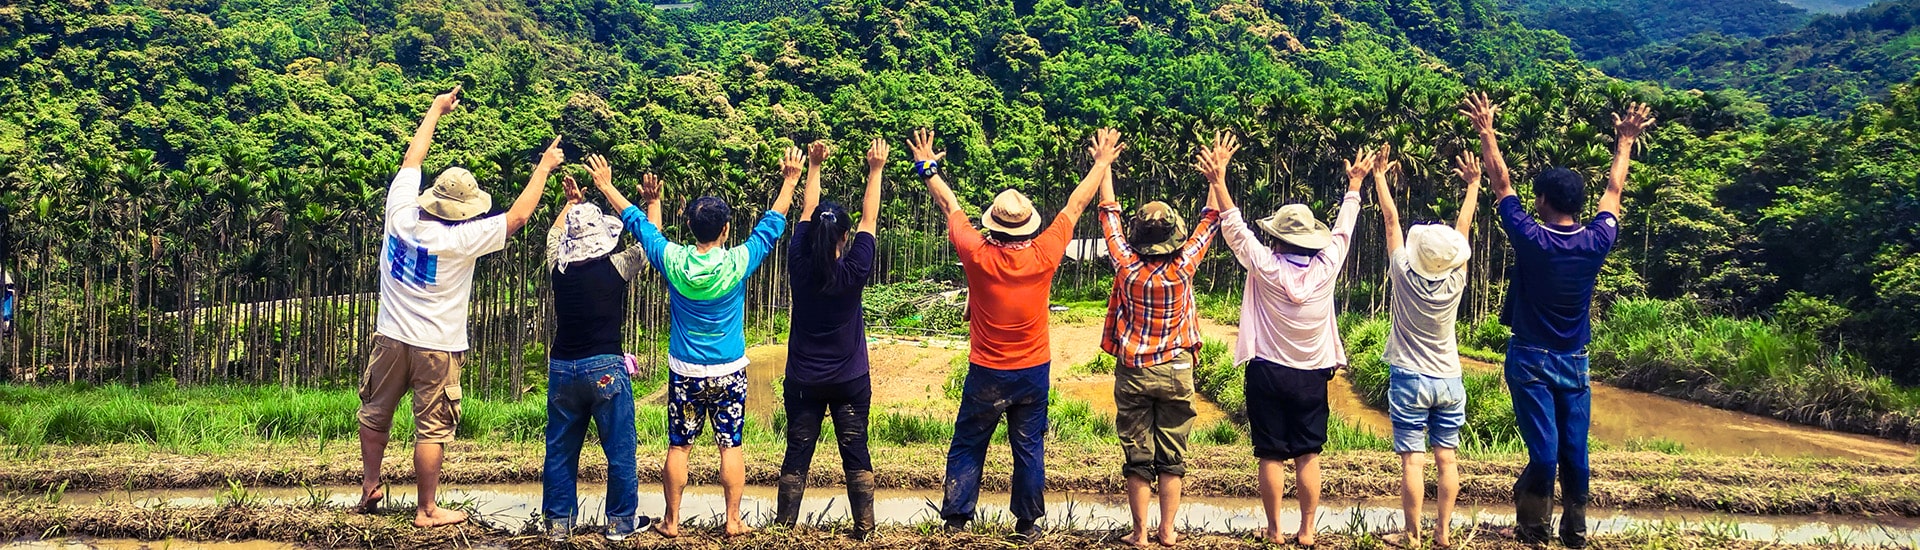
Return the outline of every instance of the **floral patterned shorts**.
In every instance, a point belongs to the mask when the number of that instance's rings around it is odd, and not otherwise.
[[[668,434],[671,446],[689,446],[694,438],[702,434],[704,423],[711,420],[715,434],[715,442],[722,447],[738,447],[743,443],[744,410],[748,381],[744,369],[731,374],[712,377],[687,377],[669,372]]]

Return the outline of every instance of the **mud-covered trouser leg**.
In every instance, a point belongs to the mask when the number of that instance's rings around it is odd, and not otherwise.
[[[1581,548],[1585,546],[1587,529],[1585,512],[1589,498],[1589,484],[1590,476],[1588,438],[1591,416],[1591,390],[1583,384],[1577,389],[1555,388],[1556,415],[1560,424],[1559,459],[1558,466],[1563,510],[1559,531],[1562,543],[1569,548]]]
[[[1008,433],[1013,455],[1010,510],[1016,519],[1032,522],[1046,515],[1044,499],[1045,479],[1045,440],[1049,427],[1048,409],[1049,365],[1043,365],[1018,371],[1021,379],[1016,382],[1018,391],[1007,411]]]
[[[961,400],[956,416],[953,438],[947,459],[941,515],[949,524],[971,522],[974,516],[985,458],[992,435],[1008,405],[1003,392],[1011,390],[992,378],[996,371],[971,364],[964,382]]]
[[[1535,374],[1536,364],[1528,365],[1529,361],[1537,361],[1540,357],[1510,345],[1506,369],[1506,381],[1511,395],[1517,426],[1528,451],[1529,461],[1514,486],[1514,501],[1516,508],[1516,538],[1523,543],[1543,543],[1547,541],[1552,505],[1553,484],[1559,459],[1559,432],[1555,416],[1556,410],[1553,393],[1547,382]]]
[[[874,498],[876,487],[873,471],[848,471],[846,475],[850,506],[853,519],[853,538],[863,540],[875,529]]]
[[[783,398],[786,417],[786,448],[778,483],[775,524],[791,527],[797,523],[818,438],[827,407],[822,391],[803,385],[790,383],[783,388]]]

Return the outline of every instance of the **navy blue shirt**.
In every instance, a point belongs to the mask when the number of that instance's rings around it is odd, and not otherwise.
[[[869,373],[869,363],[863,319],[862,294],[873,270],[876,241],[871,233],[854,232],[850,246],[830,269],[823,270],[816,266],[809,233],[815,224],[809,220],[798,223],[788,245],[790,281],[793,301],[786,373],[786,382],[810,385],[838,384],[856,379]],[[837,283],[831,292],[824,290],[827,277],[833,277]]]
[[[1510,326],[1516,341],[1557,352],[1567,353],[1582,351],[1591,339],[1590,309],[1597,277],[1617,237],[1618,221],[1613,214],[1602,212],[1584,226],[1551,226],[1539,223],[1527,213],[1517,196],[1509,196],[1498,201],[1497,208],[1502,225],[1515,252],[1515,260],[1508,277],[1509,288],[1501,322]]]

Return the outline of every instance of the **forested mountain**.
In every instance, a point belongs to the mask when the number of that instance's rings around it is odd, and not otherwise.
[[[1880,96],[1886,89],[1920,74],[1920,0],[1886,0],[1861,10],[1840,15],[1821,15],[1794,32],[1761,38],[1745,38],[1708,33],[1670,44],[1646,46],[1599,63],[1600,68],[1615,76],[1658,81],[1678,88],[1739,89],[1770,105],[1776,114],[1787,116],[1821,115],[1835,118],[1864,102]]]
[[[561,134],[574,152],[606,152],[625,186],[643,170],[662,172],[672,197],[709,192],[750,205],[767,200],[779,147],[818,138],[853,144],[930,125],[940,133],[962,201],[978,206],[1003,187],[1022,188],[1053,209],[1083,170],[1083,139],[1094,126],[1116,125],[1131,142],[1119,172],[1122,196],[1170,197],[1190,208],[1204,193],[1187,165],[1198,136],[1229,127],[1247,138],[1231,179],[1249,209],[1302,200],[1326,210],[1338,194],[1340,158],[1363,146],[1391,142],[1406,168],[1400,186],[1408,218],[1441,218],[1460,203],[1445,159],[1474,144],[1456,103],[1468,90],[1488,90],[1506,106],[1501,123],[1510,162],[1523,179],[1553,164],[1572,167],[1597,182],[1610,157],[1610,115],[1634,100],[1652,103],[1663,121],[1645,141],[1626,200],[1627,219],[1602,283],[1603,300],[1630,295],[1693,297],[1719,310],[1747,314],[1820,311],[1818,330],[1909,381],[1920,380],[1920,239],[1911,205],[1920,205],[1920,93],[1909,87],[1829,121],[1780,121],[1740,94],[1682,91],[1614,80],[1580,63],[1560,34],[1520,26],[1489,0],[853,0],[753,2],[709,12],[663,12],[630,0],[235,0],[29,0],[0,8],[0,201],[15,213],[16,269],[26,274],[34,319],[70,319],[61,331],[115,331],[101,345],[137,348],[156,367],[128,376],[159,376],[196,342],[164,314],[238,284],[259,285],[273,298],[368,292],[380,201],[405,141],[430,97],[460,83],[467,90],[460,111],[443,122],[427,170],[465,164],[496,197],[525,181],[532,149]],[[898,171],[881,223],[895,243],[926,237],[925,195]],[[1496,304],[1505,246],[1487,215],[1476,238],[1475,301]],[[1349,266],[1352,286],[1376,284],[1382,246],[1369,228]],[[88,347],[34,351],[38,362],[82,361]],[[841,154],[830,173],[853,174],[857,155]]]
[[[1584,59],[1598,61],[1647,45],[1670,43],[1702,33],[1714,33],[1727,36],[1759,38],[1795,30],[1808,20],[1807,11],[1779,0],[1509,0],[1506,7],[1530,27],[1554,30],[1568,37],[1575,51]]]

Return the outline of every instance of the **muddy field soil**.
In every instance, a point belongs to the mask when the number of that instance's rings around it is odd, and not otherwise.
[[[675,540],[644,534],[614,544],[595,534],[582,534],[563,544],[553,544],[534,533],[473,524],[427,529],[410,526],[410,513],[352,514],[339,508],[296,506],[220,506],[189,508],[151,508],[122,503],[71,506],[16,500],[0,503],[0,540],[63,539],[86,545],[87,538],[159,541],[161,546],[190,546],[193,541],[271,541],[310,547],[381,548],[464,547],[493,548],[549,547],[562,548],[740,548],[830,550],[848,548],[1003,549],[1025,545],[1036,548],[1080,548],[1117,545],[1123,532],[1112,530],[1052,530],[1028,541],[1011,536],[1004,525],[979,525],[969,532],[947,533],[930,524],[882,526],[867,542],[852,541],[842,531],[843,525],[760,530],[741,537],[725,538],[713,526],[702,526]],[[1593,537],[1591,547],[1683,549],[1846,548],[1839,544],[1800,545],[1742,541],[1711,532],[1673,529]],[[1499,526],[1483,525],[1457,530],[1455,548],[1500,550],[1530,548],[1498,535]],[[1257,540],[1252,533],[1214,534],[1195,533],[1184,540],[1179,548],[1202,550],[1276,547]],[[1332,525],[1318,536],[1318,548],[1383,548],[1374,533],[1341,532]]]
[[[1592,458],[1594,506],[1621,508],[1675,508],[1754,514],[1833,514],[1920,517],[1920,465],[1838,460],[1743,458],[1637,452],[1597,452]],[[358,483],[357,450],[337,443],[329,448],[261,448],[214,456],[175,455],[130,447],[47,448],[39,459],[6,461],[0,469],[0,490],[14,497],[41,495],[54,488],[102,492],[158,488],[224,488],[230,480],[245,487],[299,487]],[[448,452],[443,476],[448,485],[535,482],[540,480],[543,448],[536,444],[456,443]],[[1386,451],[1331,452],[1323,458],[1324,495],[1333,499],[1397,498],[1399,487],[1399,457]],[[1053,442],[1048,449],[1048,490],[1108,494],[1123,492],[1118,449]],[[1185,491],[1194,496],[1256,497],[1255,461],[1242,446],[1203,445],[1192,448]],[[946,447],[940,444],[876,448],[876,482],[886,489],[936,489],[941,487]],[[1511,500],[1511,484],[1524,465],[1523,455],[1468,456],[1462,466],[1462,500],[1469,502],[1503,503]],[[769,486],[777,483],[779,446],[748,446],[748,483]],[[1008,491],[1011,455],[1002,444],[989,453],[983,490]],[[816,487],[841,485],[836,453],[817,453],[811,480]],[[692,482],[698,484],[716,484],[717,456],[702,448],[693,455]],[[403,448],[388,453],[384,476],[393,483],[411,482],[411,458]],[[642,448],[639,463],[642,483],[656,483],[664,449]],[[591,449],[582,455],[582,477],[591,482],[605,478],[604,458]]]

